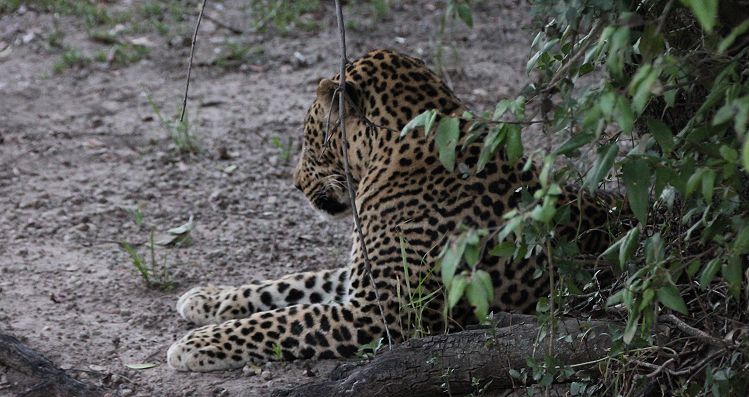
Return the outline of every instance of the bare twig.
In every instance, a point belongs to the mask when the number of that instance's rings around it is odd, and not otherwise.
[[[345,126],[345,76],[347,60],[345,38],[345,31],[342,11],[340,0],[335,0],[335,4],[339,31],[341,58],[341,63],[339,77],[339,128],[341,136],[344,170],[346,175],[347,187],[349,198],[355,225],[361,245],[366,271],[375,294],[387,338],[389,350],[392,350],[392,340],[377,286],[371,273],[371,265],[356,205],[353,180],[349,165],[348,152],[348,144]]]
[[[673,314],[669,314],[658,316],[659,320],[663,321],[675,326],[678,329],[688,335],[700,340],[705,343],[713,346],[724,347],[730,344],[728,342],[715,337],[702,330],[692,327]]]
[[[186,80],[181,112],[179,120],[180,124],[184,123],[184,118],[186,110],[189,87],[194,54],[199,28],[203,15],[205,7],[207,0],[203,0],[201,6],[191,43],[191,47],[190,52]]]

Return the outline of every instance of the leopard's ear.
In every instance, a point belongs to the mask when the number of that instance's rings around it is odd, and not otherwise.
[[[329,106],[333,98],[334,93],[338,87],[338,83],[332,80],[328,79],[322,79],[319,83],[317,89],[317,98],[327,107]]]
[[[333,115],[337,115],[338,107],[338,98],[337,91],[339,87],[339,83],[336,81],[328,79],[323,79],[318,83],[317,93],[317,97],[326,113],[329,112]],[[354,109],[352,109],[352,105],[357,106],[360,96],[360,91],[357,84],[346,80],[346,92],[347,96],[346,111],[346,116],[351,116]]]

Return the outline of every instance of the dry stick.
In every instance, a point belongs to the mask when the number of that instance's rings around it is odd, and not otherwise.
[[[180,124],[184,123],[184,118],[186,110],[192,65],[193,63],[194,50],[196,45],[197,37],[201,20],[202,20],[205,7],[207,0],[203,0],[197,20],[196,25],[192,39],[189,59],[185,86],[185,90],[183,99],[181,112],[179,120]]]
[[[733,343],[715,337],[702,330],[693,327],[672,314],[658,316],[658,319],[671,324],[684,333],[697,339],[709,345],[720,347],[724,347],[733,345]]]
[[[376,297],[378,306],[383,322],[389,349],[392,350],[392,340],[377,286],[371,273],[371,265],[356,205],[353,183],[353,178],[350,171],[348,155],[348,144],[345,126],[345,71],[347,60],[345,38],[345,31],[342,10],[339,0],[335,0],[335,4],[339,31],[341,58],[341,63],[339,77],[339,128],[341,136],[344,170],[346,175],[347,187],[350,203],[356,228],[362,249],[366,272],[369,278]]]

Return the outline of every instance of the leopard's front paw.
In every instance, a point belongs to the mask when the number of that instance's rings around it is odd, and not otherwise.
[[[247,313],[247,308],[242,312],[237,296],[237,289],[233,287],[223,286],[214,286],[210,285],[205,287],[196,287],[191,289],[182,295],[179,299],[176,306],[178,312],[185,319],[199,325],[219,323],[231,319],[238,318]]]
[[[243,356],[240,356],[230,350],[227,351],[221,344],[214,343],[211,339],[211,334],[217,326],[209,325],[192,331],[176,342],[168,349],[167,356],[167,363],[172,368],[179,371],[197,371],[202,372],[231,369],[242,367],[246,361]]]

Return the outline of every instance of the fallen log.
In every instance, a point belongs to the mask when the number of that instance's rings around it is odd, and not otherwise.
[[[18,395],[26,397],[97,397],[103,394],[102,390],[93,385],[74,379],[48,359],[21,342],[16,338],[10,335],[0,333],[0,364],[23,374],[32,379],[36,384],[26,391]]]
[[[276,390],[273,395],[277,397],[351,396],[364,397],[415,397],[441,395],[449,390],[449,395],[458,396],[477,392],[477,383],[487,391],[519,389],[525,385],[510,375],[510,369],[528,368],[527,359],[535,356],[540,362],[548,352],[548,343],[535,344],[540,327],[533,316],[507,314],[499,317],[498,327],[470,330],[457,333],[410,340],[366,363],[345,363],[334,370],[330,380],[305,384],[289,390]],[[555,329],[555,341],[552,347],[552,355],[567,365],[581,364],[579,369],[594,368],[595,361],[605,357],[611,345],[611,339],[608,333],[611,323],[599,321],[583,322],[576,319],[559,320]],[[572,338],[557,338],[561,335],[570,335]]]

